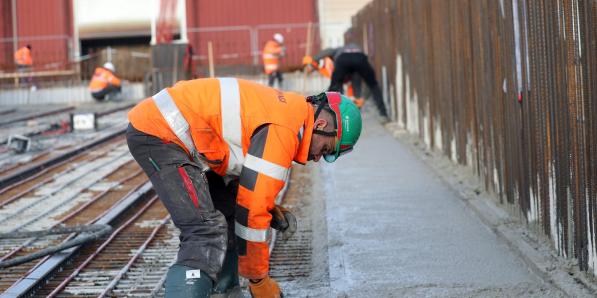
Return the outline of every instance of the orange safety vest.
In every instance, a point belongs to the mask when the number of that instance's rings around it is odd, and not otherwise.
[[[119,86],[121,85],[121,80],[116,77],[111,71],[105,68],[101,67],[97,67],[95,70],[92,78],[89,85],[89,90],[92,92],[98,92],[108,87],[108,85]]]
[[[287,180],[292,162],[306,163],[312,134],[314,113],[312,105],[307,103],[304,96],[289,92],[284,92],[245,80],[229,78],[182,81],[141,102],[129,112],[128,117],[133,127],[145,133],[159,138],[167,142],[174,142],[186,150],[194,159],[197,155],[192,152],[197,152],[200,160],[220,176],[231,175],[240,177],[237,200],[235,232],[245,250],[239,252],[239,273],[246,278],[258,279],[267,276],[269,269],[269,229],[271,217],[269,212],[274,206],[275,199]],[[249,152],[251,138],[256,130],[269,123],[265,144],[255,144],[264,147],[256,152]]]
[[[328,57],[324,57],[318,66],[318,70],[323,76],[327,78],[331,78],[334,68],[334,64],[332,59]]]
[[[30,66],[34,63],[32,58],[30,49],[26,47],[22,47],[16,51],[14,55],[14,59],[16,64],[19,65],[23,65]]]
[[[266,44],[263,50],[262,55],[264,67],[265,74],[270,74],[276,71],[278,71],[279,67],[279,61],[281,54],[282,56],[283,48],[277,41],[270,40]]]

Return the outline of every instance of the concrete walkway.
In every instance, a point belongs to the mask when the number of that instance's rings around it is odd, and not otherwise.
[[[420,160],[373,119],[365,119],[364,130],[356,150],[334,164],[323,164],[318,172],[327,178],[323,182],[327,226],[330,297],[555,297],[561,296],[560,292],[552,288],[528,270],[524,263],[465,205],[463,201]]]

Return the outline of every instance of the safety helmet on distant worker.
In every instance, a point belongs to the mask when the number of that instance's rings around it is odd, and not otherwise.
[[[284,42],[284,38],[283,35],[279,33],[275,33],[273,36],[273,39],[277,42],[281,44],[285,43]]]
[[[315,120],[323,108],[331,112],[335,117],[335,132],[328,132],[315,129],[313,133],[328,136],[332,136],[336,138],[336,147],[333,153],[324,155],[324,159],[330,163],[335,161],[338,157],[351,151],[356,143],[360,135],[362,127],[362,120],[360,110],[349,98],[337,92],[327,92],[317,95],[307,97],[307,101],[314,103],[317,107],[315,114]]]
[[[115,72],[115,68],[113,64],[110,62],[106,62],[103,66],[103,68],[107,69],[113,72]]]

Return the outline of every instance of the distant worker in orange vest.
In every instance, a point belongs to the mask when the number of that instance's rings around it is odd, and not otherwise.
[[[94,72],[93,76],[89,85],[89,89],[93,98],[99,101],[103,100],[107,98],[114,98],[117,94],[121,92],[121,80],[114,75],[115,69],[114,65],[110,62],[106,62],[102,67],[97,67]]]
[[[334,69],[334,64],[332,59],[328,57],[325,57],[317,61],[316,61],[310,56],[304,56],[303,59],[303,66],[307,67],[309,74],[313,69],[317,70],[320,74],[329,79],[331,79],[332,74]]]
[[[29,43],[27,45],[18,49],[14,54],[14,59],[16,66],[17,72],[21,73],[28,72],[32,71],[33,61],[31,51],[32,47]],[[31,77],[26,78],[22,78],[18,81],[24,82],[25,80],[31,82]]]
[[[322,159],[331,162],[352,150],[361,133],[362,122],[359,109],[346,97],[336,92],[329,92],[307,97],[291,92],[284,92],[249,81],[232,78],[210,78],[180,82],[141,102],[128,113],[130,123],[126,137],[131,154],[148,176],[157,194],[170,214],[174,224],[180,231],[180,244],[176,263],[170,267],[165,280],[165,297],[208,297],[212,294],[222,295],[216,297],[243,297],[239,285],[239,274],[249,280],[249,290],[254,298],[283,298],[279,284],[270,277],[269,255],[270,227],[282,232],[286,236],[296,230],[296,219],[289,210],[275,204],[276,198],[285,185],[293,162],[301,164]]]
[[[280,71],[280,59],[285,55],[284,38],[282,34],[278,33],[273,35],[273,40],[269,40],[265,45],[262,55],[264,67],[264,71],[268,76],[268,86],[273,87],[276,79],[278,80],[278,88],[281,88],[282,83],[283,79],[282,75]]]
[[[33,66],[33,61],[31,51],[32,47],[28,44],[25,46],[20,48],[15,52],[14,57],[15,63],[17,67],[17,69],[29,69]]]

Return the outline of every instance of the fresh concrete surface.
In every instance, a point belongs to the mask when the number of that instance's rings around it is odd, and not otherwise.
[[[538,274],[534,273],[518,255],[471,210],[453,189],[446,184],[422,161],[403,144],[399,142],[370,116],[366,116],[363,133],[355,151],[333,164],[324,164],[316,172],[322,176],[318,179],[324,190],[325,214],[327,222],[330,297],[564,297],[564,293],[544,281]]]

